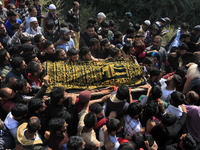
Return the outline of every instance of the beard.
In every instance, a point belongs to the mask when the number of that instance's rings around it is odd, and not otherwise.
[[[70,37],[68,38],[63,37],[63,40],[66,41],[70,41]]]

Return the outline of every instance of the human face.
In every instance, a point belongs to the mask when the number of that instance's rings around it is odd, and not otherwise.
[[[39,61],[38,57],[36,57],[33,59],[31,60],[39,63],[40,63],[40,59]]]
[[[67,130],[68,123],[67,125],[66,121],[62,127],[61,131],[64,132]]]
[[[23,87],[23,93],[26,94],[30,93],[32,90],[30,85],[27,81],[27,85]]]
[[[51,44],[46,50],[47,53],[50,54],[54,54],[55,52],[55,48],[53,44]]]
[[[104,115],[104,110],[102,110],[102,112],[96,115],[98,119],[104,118],[105,114]]]
[[[58,57],[60,60],[64,60],[68,57],[67,56],[64,50],[61,50],[63,51],[58,54]]]
[[[72,55],[70,58],[71,61],[75,62],[79,61],[79,54],[75,54],[77,55]]]
[[[11,5],[10,9],[14,10],[15,12],[16,10],[16,9],[15,5]]]
[[[70,35],[69,33],[62,36],[62,37],[64,41],[69,41],[71,36]]]
[[[108,33],[109,29],[109,27],[102,27],[102,29],[104,33]]]
[[[94,27],[90,28],[88,28],[86,32],[87,32],[88,36],[91,37],[93,36],[95,32]]]
[[[17,16],[11,16],[10,18],[9,16],[9,21],[12,23],[16,23]]]
[[[35,0],[34,3],[37,7],[39,4],[39,0]]]
[[[35,8],[34,7],[30,13],[31,18],[32,17],[36,17],[37,15],[37,9]]]
[[[104,47],[105,47],[105,50],[108,50],[109,49],[111,45],[109,41],[108,43],[106,43]]]
[[[6,36],[7,34],[6,29],[3,23],[2,25],[1,23],[0,28],[0,35],[2,35]]]
[[[53,16],[56,14],[56,9],[49,9],[49,13]]]
[[[43,45],[46,41],[45,37],[43,36],[41,36],[40,41],[39,45],[40,44]]]
[[[84,57],[83,55],[83,59],[86,60],[92,60],[92,59],[91,55],[92,57],[91,52],[90,50]]]
[[[157,38],[154,38],[153,43],[154,48],[158,49],[161,45],[161,40]]]
[[[33,21],[35,22],[31,22],[31,26],[33,29],[37,29],[38,25],[39,27],[38,21]]]
[[[27,66],[28,65],[24,62],[26,61],[23,61],[20,69],[22,70],[20,71],[22,71],[26,70]]]
[[[73,6],[73,10],[76,15],[78,11],[80,6],[77,2],[75,6]]]
[[[5,95],[6,99],[10,100],[8,99],[13,99],[14,98],[16,93],[11,89],[10,88],[6,88],[6,90]]]
[[[41,112],[45,111],[45,110],[47,107],[44,101],[43,102],[43,106],[39,108],[39,112]]]
[[[25,8],[25,1],[21,0],[19,1],[19,5],[21,8]]]

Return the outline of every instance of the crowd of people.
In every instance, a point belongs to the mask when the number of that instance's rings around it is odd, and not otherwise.
[[[163,47],[163,38],[169,31],[164,29],[172,21],[167,17],[161,18],[153,24],[150,20],[145,20],[141,25],[132,23],[133,13],[126,12],[123,20],[118,23],[112,20],[108,20],[103,12],[99,12],[96,18],[88,17],[86,29],[82,29],[80,25],[80,2],[74,1],[71,9],[66,12],[65,21],[60,20],[54,4],[49,4],[47,15],[42,15],[41,6],[39,0],[33,0],[33,6],[30,1],[20,0],[10,0],[5,2],[5,8],[0,0],[0,119],[0,149],[33,150],[94,150],[98,149],[107,150],[133,150],[146,149],[155,150],[159,149],[174,150],[194,150],[200,149],[200,96],[200,24],[190,28],[188,23],[183,22],[169,42]],[[54,87],[48,95],[46,91],[50,83],[50,77],[44,74],[42,63],[46,61],[60,61],[67,62],[90,61],[100,62],[117,57],[123,57],[125,61],[130,61],[135,65],[143,66],[147,83],[139,88],[145,88],[147,92],[137,98],[125,84],[120,85],[117,90],[98,99],[91,100],[92,94],[87,90],[80,92],[78,97],[75,93],[67,93],[63,87]]]

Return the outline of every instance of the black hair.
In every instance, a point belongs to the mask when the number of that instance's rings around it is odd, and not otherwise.
[[[156,68],[154,68],[150,70],[150,77],[157,76],[161,75],[159,74],[162,72]]]
[[[186,150],[194,150],[196,147],[196,142],[194,138],[189,134],[191,133],[187,133],[185,137],[182,138],[183,146]]]
[[[180,40],[186,38],[191,37],[190,33],[182,33],[180,36]]]
[[[167,127],[173,125],[176,121],[176,115],[171,113],[168,113],[164,114],[164,115],[161,120],[161,121],[163,124],[163,125]]]
[[[157,102],[153,100],[152,100],[148,102],[145,108],[145,114],[152,117],[153,116],[157,116],[159,113],[159,107]]]
[[[189,24],[184,22],[181,24],[181,29],[186,29],[184,30],[189,29]]]
[[[198,105],[199,98],[195,96],[195,94],[193,93],[199,94],[194,91],[192,92],[190,92],[189,95],[190,103],[196,105]]]
[[[55,22],[54,21],[49,19],[49,21],[48,19],[45,25],[48,30],[54,29],[52,28],[55,26]]]
[[[39,118],[35,117],[31,118],[30,118],[28,122],[27,128],[30,133],[34,133],[38,131],[41,125],[40,120]]]
[[[4,63],[6,59],[7,55],[7,50],[5,49],[1,49],[0,52],[0,66],[4,66]]]
[[[52,105],[57,105],[60,100],[60,99],[64,97],[64,88],[62,87],[55,87],[51,90],[50,94],[51,102]]]
[[[45,41],[44,45],[43,43],[43,48],[46,49],[51,45],[54,44],[52,42],[47,40],[48,41]]]
[[[135,33],[135,29],[133,27],[129,27],[126,32],[126,34],[130,34]]]
[[[21,103],[16,103],[16,104],[11,110],[11,114],[15,117],[21,117],[25,116],[28,112],[28,109],[26,105]]]
[[[185,76],[187,72],[188,71],[184,68],[186,67],[178,67],[176,70],[176,74],[180,76],[181,78],[185,77]]]
[[[62,23],[61,21],[60,27],[62,28],[66,27],[67,28],[68,27],[68,23],[64,21]]]
[[[20,25],[18,24],[20,23],[15,23],[11,25],[11,29],[12,31],[17,30],[18,30]]]
[[[41,64],[37,62],[33,61],[29,62],[29,63],[27,67],[27,72],[32,74],[32,75],[36,72],[38,72],[39,67],[40,69]]]
[[[110,56],[114,58],[116,56],[119,54],[120,49],[116,47],[112,48],[110,48],[109,51]]]
[[[30,99],[28,107],[29,112],[34,114],[36,110],[39,110],[39,108],[43,107],[43,101],[41,99],[37,98],[34,98]]]
[[[29,7],[28,10],[29,13],[33,11],[33,9],[35,9],[37,8],[33,5]]]
[[[110,27],[110,26],[108,21],[106,20],[104,20],[101,24],[102,28],[105,28],[103,27],[108,28]]]
[[[69,28],[69,30],[74,30],[74,25],[72,23],[68,22],[67,23],[67,24]]]
[[[70,150],[79,150],[79,149],[83,144],[84,141],[83,141],[82,137],[78,136],[71,136],[68,141],[67,144],[67,149]]]
[[[162,90],[160,86],[158,85],[154,85],[156,86],[153,86],[150,93],[151,93],[151,96],[152,100],[156,100],[162,96]]]
[[[127,43],[123,45],[123,52],[124,50],[125,54],[129,54],[130,53],[130,49],[134,47],[133,46],[131,43]]]
[[[171,100],[173,101],[173,105],[176,107],[177,107],[182,104],[184,104],[185,100],[185,96],[180,92],[178,91],[174,91],[171,95]]]
[[[123,36],[122,32],[118,31],[117,30],[114,34],[114,39],[116,38],[120,38],[118,37]]]
[[[94,127],[97,121],[97,118],[94,112],[91,112],[87,114],[84,119],[84,123],[86,128],[90,128],[89,129]]]
[[[109,118],[107,122],[106,120],[106,125],[108,132],[109,133],[113,131],[115,131],[119,130],[119,129],[121,125],[121,124],[119,120],[115,118]]]
[[[13,90],[16,92],[24,89],[22,88],[27,85],[27,81],[24,79],[17,79],[13,85]]]
[[[81,57],[85,56],[86,55],[90,52],[90,49],[86,46],[85,46],[81,48],[79,53]]]
[[[25,3],[25,5],[31,5],[30,1],[26,0]]]
[[[15,70],[18,68],[21,68],[21,66],[24,60],[21,56],[16,56],[12,58],[11,63],[12,68]]]
[[[140,28],[140,24],[136,23],[134,26],[134,28],[137,32]]]
[[[118,150],[135,150],[136,148],[136,144],[132,142],[128,142],[126,143],[119,144],[121,145],[119,147]]]
[[[68,54],[69,57],[73,56],[78,54],[78,50],[74,48],[70,48],[72,49],[69,49],[67,54]]]
[[[101,42],[96,38],[91,38],[89,42],[89,46],[93,46]]]
[[[111,28],[112,27],[116,25],[116,24],[113,20],[109,20],[109,24]]]
[[[180,76],[176,74],[174,74],[172,79],[174,84],[176,88],[179,87],[182,82],[182,80]]]
[[[89,24],[93,24],[93,25],[97,23],[97,20],[93,18],[89,18],[87,22]]]
[[[19,40],[21,41],[21,45],[22,45],[30,41],[31,41],[30,37],[24,36]]]
[[[10,9],[9,11],[8,9],[7,16],[9,17],[13,16],[17,16],[16,12],[14,10]]]
[[[154,62],[152,58],[150,57],[145,57],[143,61],[143,64],[152,65]]]
[[[136,150],[140,150],[140,148],[145,147],[145,145],[144,140],[145,142],[144,136],[140,133],[139,132],[134,134],[133,133],[132,140],[136,145]]]
[[[150,26],[150,30],[157,30],[158,32],[159,29],[157,25],[155,24],[154,24]]]
[[[187,50],[188,52],[189,49],[188,45],[184,43],[181,43],[178,47],[179,50]]]
[[[101,40],[100,43],[101,46],[105,46],[108,42],[111,42],[106,38],[105,38]]]
[[[88,24],[86,27],[86,29],[93,28],[94,28],[93,24]]]
[[[38,34],[34,36],[34,39],[35,43],[39,43],[40,42],[40,38],[44,35]]]
[[[134,118],[135,116],[140,114],[143,108],[141,104],[138,102],[133,102],[135,103],[131,103],[128,108],[127,113],[131,118]]]
[[[18,0],[18,2],[22,1],[25,2],[25,0]]]
[[[118,87],[116,97],[120,100],[124,100],[129,98],[129,88],[125,85],[123,84]]]
[[[58,57],[59,53],[60,53],[64,50],[65,51],[64,49],[60,48],[56,48],[56,53]]]
[[[94,114],[98,114],[102,112],[103,108],[99,103],[95,103],[90,106],[90,111],[96,113]]]
[[[51,132],[56,133],[56,131],[61,131],[63,126],[65,122],[66,121],[62,118],[52,118],[49,123],[49,128]]]

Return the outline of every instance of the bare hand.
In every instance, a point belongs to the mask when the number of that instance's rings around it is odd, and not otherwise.
[[[183,112],[187,113],[187,111],[185,105],[180,105],[180,107],[181,107]]]
[[[156,126],[156,125],[155,121],[149,119],[147,122],[146,127],[146,133],[150,133],[151,129],[155,126]]]
[[[158,146],[156,142],[154,140],[154,143],[150,148],[149,143],[148,141],[145,141],[145,145],[148,149],[149,150],[157,150],[158,148]]]
[[[141,88],[147,89],[151,88],[151,85],[147,83],[147,84],[140,86],[138,87]]]
[[[23,150],[23,146],[19,144],[16,144],[15,150]]]
[[[49,75],[46,75],[43,79],[44,84],[47,86],[49,86],[49,85],[50,81],[49,83],[50,77]]]
[[[50,136],[50,131],[45,131],[45,132],[44,136],[46,140],[48,140]]]
[[[112,142],[107,142],[105,145],[106,150],[109,150],[114,149],[112,148],[116,145]]]
[[[116,111],[111,111],[108,118],[116,118],[117,114]]]
[[[75,105],[77,97],[75,94],[71,94],[69,95],[68,95],[70,103],[73,105]]]
[[[107,94],[109,95],[106,95],[101,98],[102,100],[102,102],[104,102],[108,100],[108,99],[111,95],[112,94]]]
[[[158,106],[159,106],[163,114],[164,112],[165,114],[165,109],[164,102],[160,100],[158,102]]]

